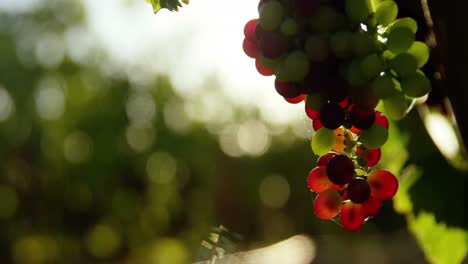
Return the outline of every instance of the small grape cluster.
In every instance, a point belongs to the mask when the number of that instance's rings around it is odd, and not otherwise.
[[[356,167],[353,161],[348,155],[331,152],[323,156],[319,157],[316,167],[309,173],[307,181],[311,191],[318,194],[315,199],[313,207],[315,214],[322,219],[334,219],[339,213],[339,220],[343,227],[349,230],[354,231],[358,229],[363,225],[367,218],[376,215],[379,211],[381,207],[381,201],[391,199],[396,193],[398,189],[398,183],[397,179],[391,172],[381,169],[373,169],[368,174],[364,171],[358,169],[360,175],[356,175]],[[377,162],[379,154],[367,160],[373,163]]]
[[[243,50],[248,56],[255,59],[255,64],[259,73],[265,76],[275,75],[274,89],[287,101],[294,104],[305,102],[305,113],[311,119],[314,132],[311,142],[312,151],[319,156],[318,166],[309,173],[308,182],[311,191],[317,194],[314,204],[314,211],[319,218],[330,219],[339,216],[342,225],[348,230],[357,230],[364,222],[367,217],[375,215],[379,211],[382,200],[393,198],[398,188],[398,182],[395,176],[386,170],[374,169],[381,157],[381,148],[388,139],[389,119],[375,108],[381,103],[387,116],[395,120],[403,118],[411,108],[417,98],[427,95],[431,89],[431,82],[420,69],[429,60],[429,48],[424,42],[414,41],[418,23],[411,18],[398,18],[398,5],[392,0],[260,0],[258,7],[259,18],[248,21],[244,28]]]

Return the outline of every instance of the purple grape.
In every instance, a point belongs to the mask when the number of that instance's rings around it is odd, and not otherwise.
[[[371,192],[370,187],[366,179],[360,178],[355,178],[350,181],[347,188],[347,195],[350,200],[355,203],[362,203],[368,200]]]
[[[370,127],[374,124],[375,118],[375,111],[370,109],[362,109],[358,107],[353,107],[353,108],[350,112],[350,119],[353,126],[357,128],[362,130],[366,129]]]
[[[325,127],[332,130],[336,129],[342,125],[344,125],[343,124],[345,120],[345,111],[336,103],[327,103],[322,106],[322,107],[320,111],[320,115],[319,118],[323,125]]]
[[[292,82],[286,82],[280,81],[277,79],[275,79],[275,88],[278,93],[282,96],[286,98],[294,98],[300,95],[301,95],[301,91],[297,88],[297,84]]]
[[[259,48],[262,54],[266,57],[272,59],[278,58],[286,52],[289,46],[288,39],[280,33],[272,31],[264,31],[260,36],[259,44]]]
[[[320,4],[318,0],[293,0],[293,7],[294,13],[298,16],[307,17],[313,15],[318,10],[319,4]]]
[[[334,183],[341,186],[346,184],[350,182],[354,175],[355,171],[355,167],[353,162],[347,155],[341,154],[333,157],[328,161],[327,166],[327,174],[330,180]]]
[[[333,78],[335,79],[328,80],[328,82],[324,84],[322,91],[323,96],[329,101],[333,103],[338,103],[342,101],[347,97],[348,93],[348,82],[342,79],[338,78]]]

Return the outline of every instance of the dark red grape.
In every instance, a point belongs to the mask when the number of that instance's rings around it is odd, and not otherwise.
[[[252,41],[256,42],[255,33],[255,29],[257,25],[259,20],[257,19],[253,19],[249,21],[245,24],[244,31],[245,38],[246,38]]]
[[[296,97],[290,98],[288,98],[284,97],[285,100],[289,103],[293,104],[297,104],[303,101],[304,101],[305,97],[305,95],[302,95],[302,94]]]
[[[323,125],[325,127],[329,129],[333,130],[339,127],[344,124],[345,118],[345,112],[338,104],[334,103],[327,103],[322,106],[322,107],[320,111],[320,114],[319,118]]]
[[[317,161],[317,166],[326,166],[329,160],[333,157],[339,154],[332,152],[330,152],[327,154],[319,157]]]
[[[309,72],[305,79],[313,88],[313,92],[321,92],[324,88],[330,81],[335,79],[338,74],[338,65],[336,59],[329,58],[325,60],[326,61],[311,64]]]
[[[358,107],[362,109],[365,109],[374,110],[378,103],[379,103],[379,99],[369,94],[369,92],[365,91],[363,92],[353,93],[351,96],[351,100],[353,101],[354,105],[354,107]]]
[[[355,173],[355,167],[353,162],[347,155],[341,154],[333,157],[328,161],[327,166],[327,174],[331,181],[336,184],[341,186],[349,183],[352,179]]]
[[[293,0],[293,6],[294,14],[298,16],[307,17],[311,16],[316,13],[318,9],[320,4],[318,0]]]
[[[364,207],[365,213],[368,216],[375,216],[380,210],[382,205],[381,200],[378,199],[372,196],[370,196],[366,201],[362,203],[363,207]]]
[[[323,83],[323,89],[321,89],[321,92],[326,100],[327,100],[333,103],[339,103],[346,99],[348,92],[347,88],[348,84],[345,80],[341,79],[336,79],[336,78],[327,81]]]
[[[355,178],[350,181],[347,188],[348,197],[352,202],[357,203],[362,203],[366,201],[369,198],[370,194],[370,187],[366,180],[362,178]]]
[[[375,166],[380,160],[381,156],[381,152],[380,148],[374,149],[367,149],[363,146],[360,146],[356,148],[356,152],[358,156],[360,156],[366,160],[366,166],[369,167]]]
[[[275,83],[274,83],[276,91],[282,96],[286,98],[294,98],[302,94],[300,92],[297,88],[296,84],[292,82],[286,82],[280,81],[277,79],[275,79]]]
[[[348,106],[349,102],[349,97],[346,96],[342,101],[338,103],[340,107],[344,109]]]
[[[375,113],[373,109],[365,109],[358,107],[353,107],[353,108],[350,112],[350,119],[353,126],[359,129],[366,129],[370,127],[374,124],[375,118]]]
[[[320,128],[324,127],[321,121],[319,120],[321,119],[314,119],[312,122],[312,126],[315,132],[316,131],[320,129]]]
[[[287,51],[288,47],[288,41],[286,37],[281,34],[277,32],[271,31],[265,31],[261,34],[258,47],[261,53],[267,58],[274,59],[279,57],[283,55]]]
[[[340,221],[344,228],[351,231],[355,231],[359,229],[364,223],[366,216],[365,210],[363,205],[362,204],[358,204],[351,202],[346,202],[343,206],[340,215]]]
[[[259,58],[257,57],[255,60],[255,65],[257,70],[260,74],[265,76],[269,76],[273,75],[274,71],[275,70],[266,67],[261,63]]]
[[[388,129],[389,127],[389,122],[385,115],[379,111],[376,110],[375,113],[375,124],[378,124]]]
[[[256,43],[248,39],[244,39],[243,44],[243,49],[246,55],[252,58],[257,58],[259,54],[259,52],[258,47]]]
[[[305,106],[305,110],[306,114],[310,119],[314,120],[319,118],[319,116],[320,112],[312,109],[311,107],[310,109],[310,107],[306,102]]]

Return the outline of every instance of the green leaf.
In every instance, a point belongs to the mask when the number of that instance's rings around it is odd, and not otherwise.
[[[184,4],[188,4],[189,2],[189,0],[146,0],[146,2],[150,3],[153,7],[154,12],[157,13],[160,9],[165,8],[171,11],[178,11],[179,7],[182,7],[182,1]]]
[[[468,251],[468,231],[458,228],[450,227],[443,223],[436,221],[434,214],[422,212],[415,217],[408,217],[409,228],[414,235],[425,252],[428,259],[431,263],[442,264],[461,263],[466,256]]]

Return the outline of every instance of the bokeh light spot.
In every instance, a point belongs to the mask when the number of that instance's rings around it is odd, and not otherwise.
[[[287,202],[289,198],[290,194],[290,186],[288,182],[284,177],[277,175],[271,175],[273,176],[268,176],[264,178],[260,185],[259,189],[259,193],[262,203],[268,207],[275,208],[280,208],[284,206]]]
[[[149,178],[152,182],[160,184],[165,184],[169,183],[175,179],[177,168],[177,161],[173,156],[168,153],[164,152],[155,152],[148,158],[146,166],[146,170]]]
[[[93,148],[93,142],[91,138],[85,133],[81,131],[77,131],[70,134],[65,138],[64,143],[64,155],[66,159],[70,162],[75,163],[82,163],[87,161],[92,156]]]
[[[120,234],[117,233],[114,229],[107,225],[97,225],[89,231],[87,238],[87,247],[90,253],[94,256],[99,258],[103,258],[111,256],[117,251],[120,246],[121,240]]]

